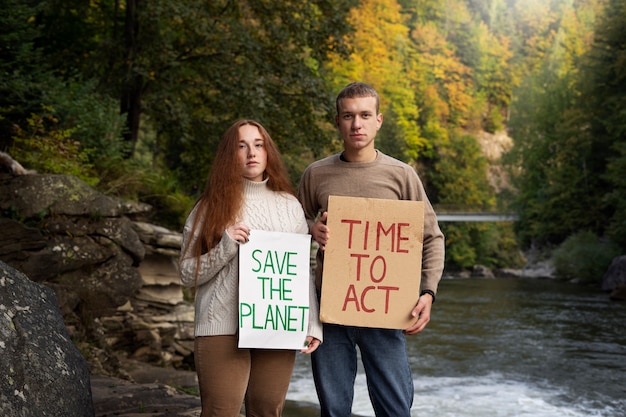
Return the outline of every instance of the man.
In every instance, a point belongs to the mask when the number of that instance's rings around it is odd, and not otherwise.
[[[324,324],[324,342],[312,355],[312,369],[323,417],[349,417],[351,413],[357,364],[357,345],[360,351],[372,405],[377,416],[409,417],[414,394],[413,382],[405,345],[405,334],[413,335],[422,331],[430,320],[431,309],[442,273],[444,261],[444,240],[433,209],[425,193],[423,186],[414,169],[408,165],[382,153],[375,148],[375,137],[383,122],[383,116],[379,111],[379,96],[371,86],[359,82],[349,84],[338,94],[336,124],[343,140],[344,151],[313,163],[303,173],[298,195],[304,208],[311,234],[319,246],[316,271],[316,288],[321,293],[323,252],[333,231],[326,226],[328,197],[334,195],[383,199],[424,201],[425,205],[424,232],[420,298],[411,313],[416,321],[411,327],[403,330],[371,328]]]

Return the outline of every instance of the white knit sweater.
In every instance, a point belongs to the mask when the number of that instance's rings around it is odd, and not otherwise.
[[[238,277],[239,273],[238,244],[224,232],[220,241],[208,254],[202,255],[200,272],[198,276],[195,306],[195,336],[229,335],[236,334],[238,329]],[[308,228],[301,205],[295,197],[286,193],[274,192],[267,187],[267,180],[255,183],[244,179],[244,203],[240,221],[251,229],[308,234]],[[322,341],[322,326],[319,320],[319,308],[312,276],[310,283],[309,335]],[[190,287],[196,285],[195,271],[196,267],[196,258],[182,255],[180,261],[180,275],[183,285]],[[197,238],[190,234],[196,212],[194,207],[186,222],[183,233],[183,249],[187,244],[187,240]]]

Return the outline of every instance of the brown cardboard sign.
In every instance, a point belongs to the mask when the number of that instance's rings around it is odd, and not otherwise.
[[[330,232],[330,239],[325,249],[320,314],[321,322],[366,327],[404,329],[409,327],[417,320],[410,315],[419,297],[423,240],[424,214],[424,202],[415,201],[329,196],[327,224]]]

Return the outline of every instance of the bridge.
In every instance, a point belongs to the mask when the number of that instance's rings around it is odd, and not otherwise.
[[[441,222],[513,222],[518,220],[518,215],[514,213],[477,212],[436,212],[438,221]]]

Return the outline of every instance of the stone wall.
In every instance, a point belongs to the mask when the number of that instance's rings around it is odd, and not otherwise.
[[[157,364],[185,367],[192,362],[193,330],[193,306],[180,284],[176,268],[182,235],[144,221],[152,207],[104,196],[74,177],[59,175],[22,175],[0,174],[0,259],[36,282],[53,289],[69,333],[88,359],[94,372],[114,374],[119,370],[119,359],[132,358]]]
[[[146,248],[146,256],[139,266],[139,270],[142,280],[142,285],[124,305],[118,308],[117,313],[102,318],[102,324],[110,346],[119,353],[129,358],[161,365],[185,368],[192,364],[193,356],[194,309],[191,291],[183,288],[178,275],[177,264],[182,238],[181,234],[148,223],[136,222],[134,226]]]

